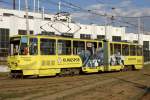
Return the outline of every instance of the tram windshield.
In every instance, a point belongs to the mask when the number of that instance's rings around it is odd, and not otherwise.
[[[10,38],[10,55],[18,55],[19,51],[20,39],[21,38],[16,38],[12,37],[14,38]]]
[[[19,55],[17,54],[22,55],[27,55],[28,54],[28,50],[27,45],[28,47],[27,43],[28,45],[28,37],[24,37],[26,36],[22,37],[12,37],[10,40],[10,55]]]

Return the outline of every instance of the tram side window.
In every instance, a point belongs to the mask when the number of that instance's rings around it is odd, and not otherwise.
[[[110,43],[110,54],[113,55],[114,54],[113,45],[114,44]]]
[[[125,56],[129,56],[129,45],[127,44],[123,44],[122,47],[122,55]]]
[[[38,39],[36,38],[30,38],[29,47],[29,54],[32,55],[37,55],[38,53]]]
[[[21,38],[21,40],[20,53],[18,54],[23,55],[27,55],[28,53],[28,37],[24,36]]]
[[[41,55],[54,55],[55,53],[55,48],[56,40],[52,39],[40,39],[40,49]]]
[[[97,42],[87,42],[86,44],[86,48],[89,52],[90,51],[91,54],[94,54],[96,52],[97,46]]]
[[[99,42],[98,44],[98,48],[102,48],[102,42]]]
[[[71,53],[71,41],[69,40],[58,40],[58,45],[57,43],[58,47],[58,54],[61,55],[70,55]]]
[[[136,46],[134,45],[130,45],[130,54],[131,56],[135,56],[136,54]]]
[[[78,54],[82,53],[81,52],[85,50],[85,42],[83,41],[73,41],[73,54],[76,54],[74,55]]]
[[[121,55],[121,44],[114,44],[114,53],[118,55]]]
[[[137,56],[142,56],[142,46],[138,45],[137,46]]]

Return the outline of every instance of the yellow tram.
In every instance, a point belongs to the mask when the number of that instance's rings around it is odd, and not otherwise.
[[[125,71],[131,69],[141,69],[143,66],[142,46],[136,44],[124,42],[113,42],[105,41],[82,39],[68,38],[56,36],[31,35],[17,35],[10,38],[10,55],[8,58],[8,65],[10,69],[10,73],[12,77],[24,76],[29,75],[41,76],[70,75],[76,75],[81,73],[79,72],[86,73],[101,72],[108,71],[121,70]]]

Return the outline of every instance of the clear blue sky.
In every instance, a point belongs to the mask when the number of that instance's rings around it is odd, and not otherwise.
[[[67,12],[69,12],[72,16],[74,20],[79,22],[88,24],[91,23],[100,24],[104,24],[104,17],[90,13],[82,10],[80,9],[90,10],[95,13],[99,14],[103,14],[106,13],[110,15],[119,16],[129,16],[133,17],[144,16],[150,16],[150,0],[44,0],[40,0],[40,8],[44,7],[45,8],[45,12],[52,13],[57,13],[58,11],[58,2],[61,1],[62,3],[61,10]],[[126,18],[117,18],[117,16],[113,22],[114,25],[123,26],[127,26],[130,28],[135,31],[138,30],[133,26],[132,25],[125,23],[123,23],[120,21],[129,22],[132,24],[138,25],[137,24],[137,20],[136,18],[132,19]],[[0,0],[0,6],[6,8],[12,8],[12,1],[14,0]],[[142,18],[142,24],[143,22],[145,27],[144,30],[149,31],[150,31],[150,17],[144,17],[146,18]],[[33,1],[35,0],[28,0],[29,4],[29,7],[32,12],[33,9]],[[24,0],[20,0],[21,2],[21,7],[22,11],[25,7],[24,4]],[[16,8],[18,8],[18,0],[16,0]],[[36,9],[37,7],[37,1],[36,3]],[[115,10],[112,10],[112,8],[115,8]],[[71,5],[72,3],[74,5]],[[81,8],[81,9],[79,8],[80,6]],[[108,23],[110,23],[109,20]],[[132,31],[130,29],[128,30]],[[78,7],[73,7],[76,6]],[[68,3],[66,3],[67,1]],[[69,4],[70,2],[71,4]]]

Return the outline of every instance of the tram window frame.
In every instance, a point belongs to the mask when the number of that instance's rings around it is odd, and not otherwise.
[[[20,42],[20,49],[19,47],[20,51],[19,49],[19,55],[28,55],[28,44],[29,38],[26,36],[22,36]]]
[[[121,45],[122,44],[114,43],[113,47],[114,45],[114,54],[117,54],[117,56],[120,52],[120,56],[121,54],[122,56]],[[120,45],[120,49],[119,47]],[[119,49],[118,50],[118,48],[119,48]]]
[[[110,55],[113,55],[114,53],[114,44],[112,43],[110,43]]]
[[[103,46],[102,42],[98,42],[98,48],[102,48]]]
[[[43,55],[55,55],[56,53],[56,40],[54,39],[40,38],[40,54]],[[45,42],[43,41],[42,43],[42,40],[47,40]],[[44,45],[45,45],[45,46],[44,47]],[[44,50],[43,51],[43,49],[44,49]]]
[[[73,53],[71,52],[72,49],[71,47],[72,43],[71,40],[63,40],[63,39],[57,40],[57,49],[58,51],[57,51],[58,55],[71,55]],[[67,46],[67,45],[70,45],[70,46]],[[70,43],[69,42],[70,42]],[[69,44],[68,43],[69,43]],[[67,47],[66,46],[67,46]]]
[[[142,53],[143,49],[141,45],[137,45],[137,56],[142,56],[143,55],[143,51]]]
[[[130,56],[136,56],[136,45],[130,45]],[[133,47],[134,47],[134,48],[133,49]]]
[[[38,55],[38,38],[31,37],[30,39],[29,37],[29,55]]]
[[[97,42],[91,42],[91,41],[88,41],[86,42],[86,50],[89,50],[91,54],[94,54],[96,51],[97,50]],[[89,47],[87,47],[88,46],[88,43],[91,43],[91,47],[89,46]],[[92,47],[94,47],[94,51]],[[93,45],[94,45],[94,46]]]
[[[122,55],[125,56],[129,56],[129,45],[127,44],[122,44]],[[125,49],[124,47],[125,45]]]
[[[74,55],[78,55],[80,53],[84,50],[85,52],[85,41],[80,41],[74,40],[73,43],[73,53]]]

